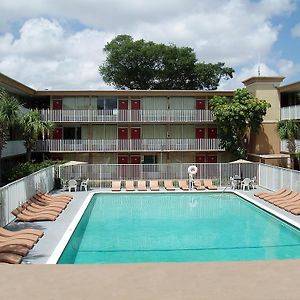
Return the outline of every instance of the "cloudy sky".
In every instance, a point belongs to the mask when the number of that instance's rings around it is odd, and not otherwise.
[[[199,61],[212,62],[222,61],[236,70],[235,79],[221,83],[220,89],[232,89],[242,86],[241,81],[258,73],[258,65],[260,65],[261,75],[281,75],[286,77],[285,83],[300,81],[300,0],[127,0],[15,0],[0,0],[0,72],[37,89],[112,89],[106,86],[98,72],[98,67],[105,59],[102,47],[118,34],[128,34],[137,39],[151,40],[155,42],[174,43],[179,46],[189,46],[195,49]]]

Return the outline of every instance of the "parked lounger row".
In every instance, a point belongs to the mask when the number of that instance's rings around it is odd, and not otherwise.
[[[125,183],[125,190],[128,191],[148,191],[146,183],[147,184],[145,180],[138,180],[137,182],[137,186],[135,186],[135,182],[132,180],[126,180]],[[214,184],[213,186],[212,180],[208,179],[204,179],[202,185],[202,180],[194,180],[194,181],[193,185],[196,190],[203,190],[207,189],[212,190],[216,190],[217,188]],[[163,182],[164,188],[168,191],[174,191],[175,187],[173,183],[173,180],[164,180]],[[158,180],[150,180],[149,185],[151,191],[159,191],[160,189]],[[187,180],[178,180],[178,185],[180,189],[185,190],[189,190],[189,186],[188,185]],[[123,182],[115,180],[117,181],[112,181],[112,191],[121,191],[121,183]]]

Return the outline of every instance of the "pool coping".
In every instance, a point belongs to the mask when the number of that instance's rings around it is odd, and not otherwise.
[[[98,191],[90,192],[85,199],[72,221],[68,227],[49,258],[45,264],[57,264],[59,259],[70,239],[82,217],[94,194],[123,194],[134,193],[132,194],[159,193],[183,193],[181,192],[198,194],[201,193],[230,193],[234,194],[238,196],[267,212],[291,225],[300,230],[300,217],[298,221],[294,220],[290,217],[281,213],[275,205],[273,208],[264,204],[261,199],[257,200],[248,196],[244,192],[237,190],[228,190],[224,189],[213,190],[195,191],[184,191],[180,190],[170,191],[144,191],[135,191],[131,192],[125,191],[120,191],[114,192],[106,190],[104,191]]]

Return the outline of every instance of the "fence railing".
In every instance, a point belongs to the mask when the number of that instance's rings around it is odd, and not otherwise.
[[[64,180],[89,178],[91,186],[96,187],[104,186],[112,180],[127,180],[174,179],[188,179],[188,174],[187,170],[191,163],[173,163],[171,164],[141,164],[137,165],[131,164],[109,164],[105,165],[101,164],[91,164],[67,166],[60,166],[59,170],[60,178]],[[204,164],[192,164],[198,167],[198,171],[194,178],[203,179],[213,179],[214,183],[219,186],[228,186],[230,176],[237,175],[244,177],[258,177],[258,164],[256,163],[239,164],[219,163],[208,163]]]
[[[169,151],[195,151],[199,150],[204,151],[213,151],[217,150],[220,151],[225,150],[219,146],[219,139],[129,139],[123,140],[45,140],[41,140],[36,143],[35,152],[94,152],[103,151],[107,152],[126,151],[124,152],[133,151],[154,151],[158,152]]]
[[[0,188],[0,227],[5,225],[14,219],[14,217],[10,212],[29,199],[35,194],[37,190],[48,192],[54,188],[55,166],[51,166],[44,169],[9,184]]]
[[[284,152],[289,152],[288,148],[288,144],[287,140],[281,140],[281,151]],[[299,140],[295,140],[296,150],[296,151],[300,150],[300,140],[298,139]]]
[[[106,122],[148,122],[146,123],[157,122],[213,122],[213,116],[211,110],[180,110],[182,109],[174,110],[170,109],[166,110],[121,110],[115,109],[113,110],[41,110],[40,112],[43,120],[58,122]]]
[[[300,105],[293,105],[295,106],[282,107],[281,110],[281,120],[296,119],[300,119]]]
[[[276,190],[280,188],[285,187],[289,188],[294,191],[300,192],[300,171],[297,171],[270,165],[263,164],[259,164],[259,185],[266,188],[270,190]]]

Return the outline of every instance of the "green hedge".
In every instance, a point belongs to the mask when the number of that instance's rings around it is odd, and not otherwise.
[[[9,171],[8,177],[8,181],[10,182],[14,181],[38,171],[54,164],[60,164],[65,162],[59,161],[45,160],[44,162],[38,163],[29,162],[21,163],[16,166]]]

